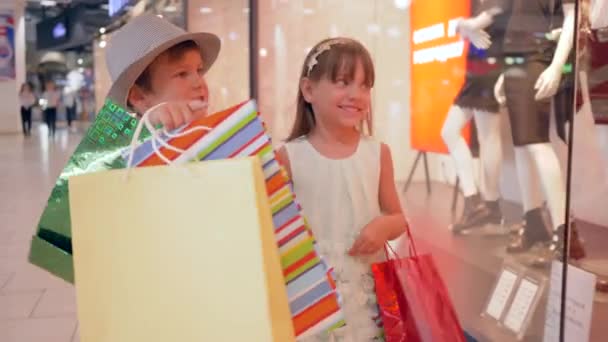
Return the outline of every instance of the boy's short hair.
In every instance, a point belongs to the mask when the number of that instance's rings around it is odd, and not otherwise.
[[[193,40],[189,40],[177,44],[171,47],[159,55],[155,61],[162,56],[167,56],[170,62],[172,62],[181,59],[186,53],[194,50],[196,51],[200,51],[199,47]],[[138,86],[143,90],[147,92],[152,91],[152,87],[151,80],[152,72],[151,67],[154,62],[151,62],[142,73],[136,80],[134,85]]]

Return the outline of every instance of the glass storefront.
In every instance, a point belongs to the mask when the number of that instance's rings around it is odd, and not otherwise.
[[[213,32],[222,39],[222,52],[207,77],[211,92],[212,112],[245,100],[255,90],[261,113],[277,147],[282,145],[293,125],[300,74],[304,60],[314,45],[326,38],[345,37],[356,39],[368,49],[374,62],[376,82],[372,91],[373,135],[391,147],[400,198],[420,254],[431,253],[465,332],[477,341],[603,341],[608,331],[604,323],[608,314],[608,256],[604,247],[608,241],[608,218],[603,201],[608,195],[608,86],[608,24],[601,14],[608,10],[605,0],[462,0],[447,1],[437,0],[294,0],[250,1],[190,0],[185,3],[187,30]],[[251,55],[251,7],[257,8],[255,50]],[[397,253],[408,256],[404,240],[398,243]],[[250,85],[251,74],[258,75],[253,90]]]

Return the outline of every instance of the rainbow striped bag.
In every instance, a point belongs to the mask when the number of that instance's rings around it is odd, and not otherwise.
[[[293,321],[297,338],[303,338],[343,326],[344,322],[332,273],[317,251],[314,238],[295,199],[287,174],[277,160],[270,139],[258,114],[255,101],[251,100],[192,123],[169,136],[160,135],[161,143],[148,140],[133,150],[133,165],[139,167],[165,164],[167,159],[173,163],[243,157],[257,155],[261,158],[266,181],[268,196],[273,213],[273,219]],[[196,131],[195,127],[209,127],[210,131]],[[182,136],[176,135],[180,132],[192,132]],[[171,148],[162,147],[164,143],[175,147]]]

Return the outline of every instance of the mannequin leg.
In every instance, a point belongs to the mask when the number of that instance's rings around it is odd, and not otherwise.
[[[552,221],[553,229],[551,244],[534,252],[538,255],[533,264],[543,266],[549,263],[557,257],[561,257],[564,252],[564,245],[566,205],[566,190],[565,183],[562,176],[558,158],[550,143],[543,143],[539,144],[533,144],[526,146],[534,161],[540,175],[542,187],[549,206],[549,210]],[[586,254],[583,245],[580,239],[574,222],[571,221],[569,257],[573,259],[582,259]]]
[[[478,138],[480,146],[480,156],[483,173],[482,181],[480,186],[483,197],[486,201],[492,202],[497,201],[500,197],[499,183],[500,181],[500,172],[502,160],[502,144],[500,134],[500,115],[497,113],[492,113],[476,110],[474,113],[474,117],[477,128]]]
[[[469,122],[473,115],[472,110],[464,110],[460,106],[454,105],[448,114],[442,130],[442,136],[454,160],[457,173],[461,183],[464,196],[464,209],[462,214],[458,221],[451,226],[451,230],[456,234],[466,234],[469,229],[482,227],[486,224],[495,221],[502,222],[502,214],[495,215],[483,201],[479,194],[475,184],[472,155],[469,146],[461,135],[462,128]],[[495,219],[493,216],[499,216]]]
[[[477,129],[477,134],[480,150],[480,158],[482,173],[480,180],[480,191],[484,200],[488,211],[487,215],[482,221],[483,224],[501,227],[504,225],[504,217],[500,205],[500,178],[502,162],[503,158],[502,153],[502,144],[500,131],[501,123],[500,113],[495,113],[479,110],[474,111],[474,117]]]
[[[473,174],[473,160],[470,148],[461,134],[463,127],[469,122],[472,117],[472,112],[469,110],[464,110],[458,106],[453,105],[450,110],[442,128],[441,134],[455,163],[456,171],[460,180],[461,188],[465,197],[470,197],[478,193],[474,180]]]
[[[540,189],[540,183],[539,176],[530,152],[525,146],[514,147],[516,168],[520,187],[524,212],[523,221],[521,225],[517,225],[518,233],[512,238],[507,247],[507,252],[512,253],[519,253],[527,251],[539,242],[545,242],[550,240],[549,230],[543,217],[543,198]]]
[[[552,222],[553,230],[564,224],[566,210],[565,203],[566,199],[565,184],[561,171],[559,161],[555,152],[549,143],[542,143],[538,144],[533,144],[525,146],[532,158],[537,172],[540,176],[541,184],[545,197],[547,201]]]
[[[524,212],[528,212],[534,209],[542,207],[544,200],[540,191],[540,184],[539,175],[536,169],[533,165],[532,157],[527,149],[523,147],[515,147],[514,149],[517,175],[520,187],[520,191],[522,196],[522,201]]]

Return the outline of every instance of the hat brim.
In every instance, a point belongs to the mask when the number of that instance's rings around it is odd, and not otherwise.
[[[186,41],[194,41],[199,47],[203,61],[203,72],[205,73],[209,70],[216,60],[221,47],[221,40],[215,35],[210,33],[201,32],[197,33],[186,33],[169,40],[146,53],[143,57],[133,63],[126,68],[113,83],[108,93],[107,98],[123,108],[128,109],[127,100],[129,92],[137,79],[154,60],[154,59],[173,46]]]

